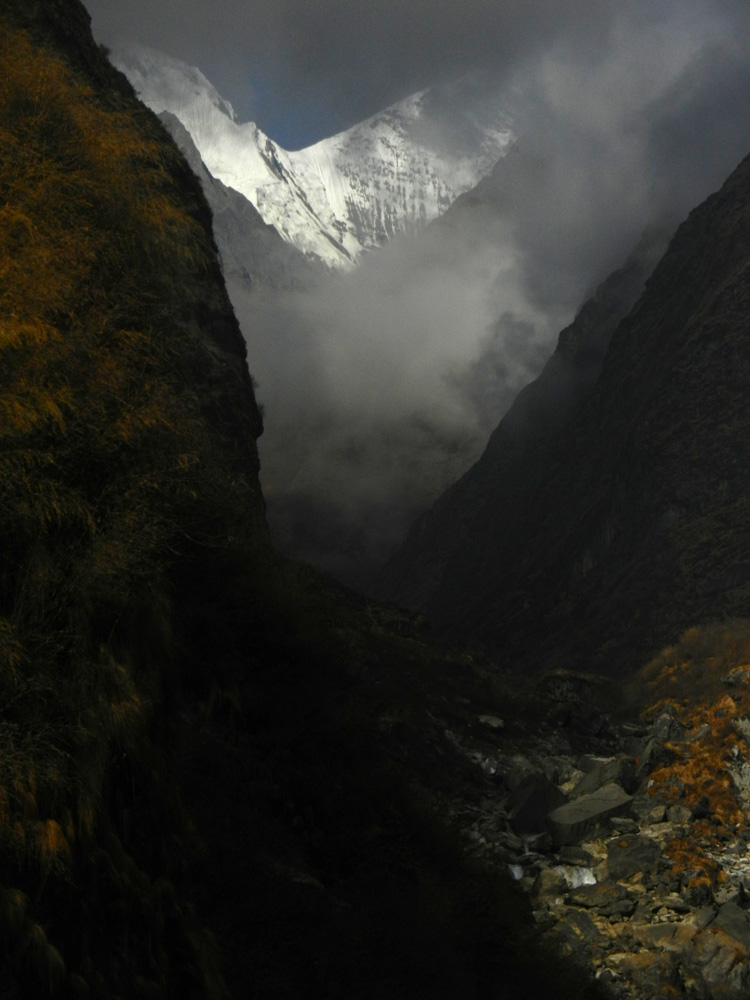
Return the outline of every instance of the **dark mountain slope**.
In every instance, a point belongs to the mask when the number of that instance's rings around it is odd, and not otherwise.
[[[381,571],[373,588],[376,594],[422,611],[439,588],[447,568],[458,555],[490,500],[495,510],[503,510],[507,531],[517,532],[513,519],[524,517],[528,495],[533,494],[546,476],[557,450],[559,437],[575,409],[590,392],[600,372],[604,356],[616,326],[641,295],[645,281],[665,249],[671,229],[664,225],[646,234],[623,267],[611,275],[582,308],[572,324],[561,332],[556,350],[538,378],[523,389],[491,437],[482,458],[425,513],[415,523],[399,551]]]
[[[470,661],[419,641],[417,621],[373,606],[276,557],[268,544],[254,440],[261,428],[238,327],[227,300],[201,187],[163,129],[92,42],[86,12],[76,0],[0,0],[0,995],[20,1000],[41,998],[240,998],[483,998],[548,996],[594,995],[536,950],[529,907],[488,864],[468,863],[460,839],[444,824],[440,802],[491,793],[486,774],[462,758],[443,730],[457,717],[476,722],[466,704],[476,688],[483,709],[504,711],[477,682]]]
[[[747,500],[750,476],[744,457],[750,443],[748,389],[750,374],[750,161],[745,160],[717,193],[694,211],[678,231],[636,306],[615,332],[594,390],[576,409],[540,464],[531,459],[531,474],[509,484],[495,473],[494,455],[507,433],[502,424],[480,464],[436,506],[467,526],[436,587],[421,600],[429,615],[450,633],[504,651],[520,663],[586,663],[610,670],[674,637],[688,624],[744,612],[750,592],[750,523]]]
[[[213,944],[190,907],[187,885],[195,843],[170,762],[179,744],[168,739],[180,706],[215,682],[198,658],[206,621],[190,615],[197,583],[230,552],[262,553],[268,547],[255,441],[262,428],[245,361],[244,343],[225,291],[201,188],[155,117],[142,107],[90,38],[87,13],[76,1],[14,4],[0,4],[0,813],[0,991],[9,996],[222,995]]]

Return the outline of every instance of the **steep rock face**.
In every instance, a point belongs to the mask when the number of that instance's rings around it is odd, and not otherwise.
[[[513,138],[507,117],[468,80],[461,81],[449,91],[421,91],[346,131],[298,151],[286,151],[251,122],[238,124],[233,109],[198,69],[158,52],[139,45],[117,55],[116,64],[126,74],[145,103],[156,112],[169,111],[186,127],[211,174],[252,201],[265,221],[309,258],[343,270],[352,266],[363,252],[381,245],[400,233],[413,231],[442,213],[459,194],[472,188],[506,152]]]
[[[743,612],[747,605],[750,555],[750,521],[747,514],[748,468],[742,458],[748,445],[748,260],[750,256],[750,161],[745,160],[720,190],[694,211],[680,228],[637,304],[614,334],[601,373],[589,397],[576,408],[540,466],[518,482],[502,482],[493,466],[494,453],[507,430],[501,425],[480,464],[438,504],[446,523],[466,524],[461,543],[445,562],[437,585],[417,595],[430,615],[450,632],[507,652],[515,661],[533,664],[580,661],[611,670],[672,639],[688,624]]]

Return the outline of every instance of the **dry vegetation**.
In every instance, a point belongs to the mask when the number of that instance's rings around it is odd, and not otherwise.
[[[706,817],[695,824],[694,835],[687,840],[677,839],[669,845],[668,852],[678,872],[693,871],[696,885],[703,881],[715,881],[719,866],[698,847],[700,841],[717,844],[726,835],[742,832],[746,827],[746,809],[729,769],[746,755],[746,740],[737,722],[750,714],[750,620],[734,619],[727,622],[688,629],[676,645],[666,649],[649,663],[637,676],[629,691],[630,702],[649,719],[669,710],[686,728],[688,739],[669,744],[675,758],[652,773],[652,792],[673,803],[681,803],[694,810],[704,799]]]
[[[196,384],[211,361],[189,324],[198,285],[216,264],[209,234],[184,204],[182,161],[149,115],[115,97],[106,105],[57,55],[33,45],[27,35],[0,21],[0,658],[0,936],[31,996],[63,986],[72,995],[109,995],[134,975],[144,996],[179,978],[169,967],[170,936],[182,940],[186,967],[209,967],[210,942],[184,915],[177,921],[172,880],[190,851],[184,825],[165,783],[165,767],[150,729],[176,654],[170,567],[193,548],[226,545],[233,528],[232,507],[249,512],[249,487],[236,466],[230,469],[205,422]],[[144,811],[182,841],[184,857],[161,866],[157,847],[138,842]],[[184,982],[184,996],[222,992],[208,971],[204,981]],[[121,942],[114,971],[104,945],[114,932]],[[59,904],[70,893],[65,919]],[[64,949],[68,969],[51,937]]]

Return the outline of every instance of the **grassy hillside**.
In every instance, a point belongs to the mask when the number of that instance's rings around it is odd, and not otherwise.
[[[162,708],[184,682],[175,673],[187,637],[178,605],[182,567],[207,561],[217,549],[263,543],[262,513],[253,440],[259,424],[240,350],[241,339],[221,284],[204,204],[180,157],[148,114],[117,89],[114,72],[110,93],[98,93],[61,56],[36,44],[5,9],[0,24],[0,680],[0,842],[2,846],[0,930],[9,957],[4,974],[23,983],[24,995],[92,989],[96,996],[179,988],[186,995],[203,995],[210,943],[175,894],[187,859],[174,845],[189,839],[169,774]]]

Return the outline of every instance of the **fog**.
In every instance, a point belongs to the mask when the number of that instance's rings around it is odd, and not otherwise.
[[[134,0],[125,7],[113,0],[89,0],[96,37],[115,47],[139,40],[199,66],[244,118],[254,118],[273,139],[292,149],[348,126],[420,87],[450,84],[463,74],[473,74],[487,101],[499,101],[512,120],[517,144],[470,198],[466,196],[419,238],[400,239],[372,256],[347,276],[331,276],[310,290],[272,294],[233,288],[267,422],[261,445],[262,475],[272,523],[283,546],[359,584],[389,555],[411,520],[478,457],[494,425],[553,350],[559,331],[612,269],[621,265],[647,225],[674,214],[681,219],[723,181],[750,146],[750,4],[745,0],[514,0],[500,4],[486,0],[376,0],[372,3],[296,0]],[[459,141],[449,134],[430,137],[435,146]]]
[[[540,371],[560,332],[600,281],[623,262],[647,225],[675,213],[681,217],[719,185],[746,152],[750,97],[746,33],[712,16],[675,17],[655,26],[623,19],[612,26],[608,44],[597,51],[568,36],[521,63],[513,74],[484,75],[483,87],[494,90],[512,117],[517,143],[488,179],[418,237],[398,239],[346,275],[332,276],[311,290],[236,298],[267,420],[261,443],[262,477],[272,522],[281,545],[358,585],[392,552],[411,521],[479,457],[489,434],[521,388]]]
[[[477,456],[498,412],[541,366],[555,320],[522,297],[517,263],[498,242],[493,245],[476,233],[434,231],[420,241],[405,240],[372,257],[350,275],[334,277],[313,291],[281,294],[278,298],[248,298],[238,315],[249,336],[250,363],[266,413],[266,431],[261,441],[262,479],[272,518],[284,546],[354,581],[398,541],[413,515],[427,504]],[[474,370],[482,353],[493,365]],[[498,315],[494,305],[501,296],[505,313]]]

